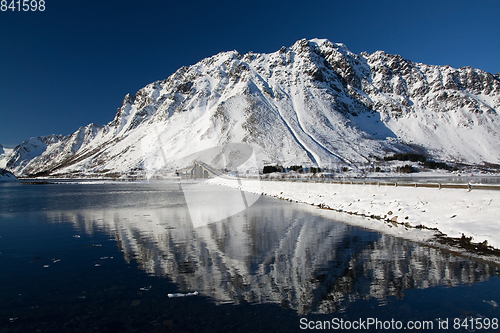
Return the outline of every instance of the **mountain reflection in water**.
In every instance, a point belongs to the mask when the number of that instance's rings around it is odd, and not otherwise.
[[[355,300],[377,298],[383,305],[389,296],[404,297],[405,290],[438,286],[454,286],[487,280],[498,273],[497,267],[408,241],[350,226],[324,217],[319,209],[309,206],[293,204],[263,196],[248,209],[221,221],[195,228],[191,222],[189,211],[178,194],[172,197],[167,195],[147,205],[143,199],[136,199],[137,205],[116,205],[112,208],[50,211],[46,213],[51,222],[72,222],[83,232],[91,233],[103,231],[114,237],[127,260],[136,260],[145,271],[152,275],[167,277],[177,284],[182,292],[198,291],[202,295],[209,296],[217,303],[238,303],[242,302],[273,303],[296,310],[299,314],[316,313],[330,313],[343,309]]]

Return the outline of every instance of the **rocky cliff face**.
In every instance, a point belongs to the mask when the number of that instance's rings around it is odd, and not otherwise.
[[[5,181],[16,181],[17,179],[12,173],[4,169],[0,168],[0,182]]]
[[[471,67],[456,68],[415,63],[398,56],[382,52],[354,54],[344,45],[315,39],[298,41],[292,46],[270,54],[240,54],[236,51],[220,53],[189,67],[182,67],[167,79],[147,85],[134,96],[127,95],[113,120],[105,126],[89,125],[68,136],[53,136],[31,139],[18,146],[7,162],[7,168],[19,176],[38,174],[86,176],[139,173],[148,168],[173,170],[185,166],[185,157],[202,150],[242,142],[252,146],[258,164],[246,167],[260,167],[263,163],[302,164],[326,167],[334,165],[354,165],[395,152],[411,151],[423,153],[436,160],[476,164],[489,163],[500,164],[500,117],[500,78]],[[221,159],[213,156],[205,162],[221,166]]]

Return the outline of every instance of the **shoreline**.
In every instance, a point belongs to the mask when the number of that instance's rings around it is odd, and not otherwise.
[[[415,187],[413,183],[398,183],[397,187],[386,183],[371,183],[367,180],[330,181],[325,182],[282,180],[261,180],[257,178],[236,178],[229,176],[215,177],[217,178],[192,180],[174,178],[167,180],[152,180],[152,182],[173,182],[181,184],[187,182],[212,184],[218,186],[224,186],[250,193],[269,196],[295,203],[303,203],[314,207],[316,212],[332,220],[337,220],[350,225],[397,237],[464,256],[469,256],[484,261],[500,264],[500,224],[496,218],[500,213],[500,191],[474,187],[469,191],[466,187],[454,186],[441,188],[420,183]],[[62,181],[37,179],[26,182],[13,182],[26,185],[61,184],[113,184],[130,182],[96,179],[75,179]],[[134,183],[150,182],[145,180],[131,182]]]
[[[280,181],[261,181],[255,180],[217,177],[207,181],[208,183],[238,188],[243,191],[271,196],[284,200],[312,205],[348,216],[353,215],[367,218],[374,229],[383,232],[381,226],[373,225],[376,223],[386,225],[393,229],[388,233],[405,238],[405,233],[413,229],[425,230],[434,233],[434,241],[450,246],[476,252],[483,255],[500,255],[500,224],[497,219],[500,214],[500,191],[484,189],[470,191],[466,189],[398,186],[399,187],[379,186],[370,184],[320,183]],[[358,226],[370,228],[365,221]]]

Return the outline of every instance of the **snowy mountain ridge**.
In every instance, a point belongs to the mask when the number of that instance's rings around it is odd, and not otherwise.
[[[360,164],[397,152],[419,152],[439,161],[473,164],[500,164],[500,117],[500,79],[489,73],[469,67],[457,68],[420,64],[383,52],[355,54],[342,44],[335,44],[323,39],[303,40],[270,54],[249,53],[242,55],[236,51],[222,52],[188,67],[182,67],[165,80],[152,83],[138,91],[135,96],[128,94],[111,122],[103,126],[90,124],[67,136],[55,135],[30,139],[17,146],[9,156],[2,154],[5,167],[17,176],[41,175],[86,177],[144,174],[145,170],[172,170],[185,167],[197,153],[218,146],[222,154],[227,143],[247,143],[254,151],[255,161],[244,167],[259,168],[266,163],[317,165],[323,167]],[[225,163],[219,154],[204,158],[205,162],[220,167]]]
[[[17,179],[13,174],[8,171],[4,169],[0,168],[0,182],[7,181],[16,181]]]

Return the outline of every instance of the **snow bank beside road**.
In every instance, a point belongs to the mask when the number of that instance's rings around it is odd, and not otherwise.
[[[285,199],[319,206],[353,214],[368,216],[390,221],[394,223],[402,223],[408,227],[424,226],[428,228],[435,228],[449,237],[458,238],[463,234],[468,237],[473,237],[472,242],[480,242],[487,241],[487,244],[496,248],[500,248],[500,191],[490,190],[473,190],[469,192],[463,189],[447,189],[379,186],[375,185],[362,185],[274,181],[243,180],[239,186],[234,180],[219,178],[209,179],[210,183],[240,188],[245,191],[260,193]]]

